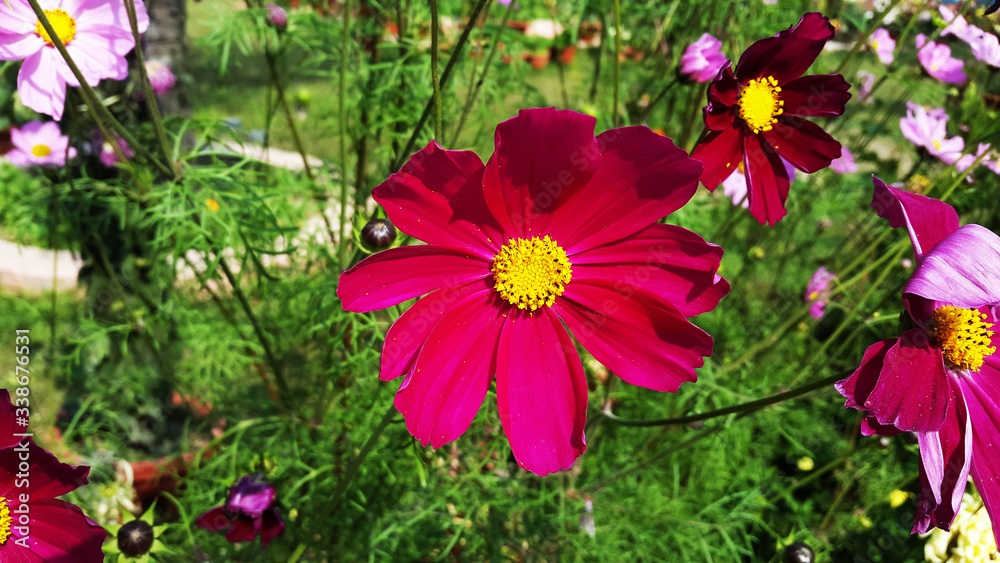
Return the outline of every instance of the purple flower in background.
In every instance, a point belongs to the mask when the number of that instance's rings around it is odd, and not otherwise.
[[[749,199],[747,195],[748,186],[744,167],[741,161],[737,167],[729,177],[722,182],[723,192],[724,196],[732,198],[732,205],[739,205],[745,209],[749,208]],[[796,176],[795,169],[787,160],[781,158],[790,183],[794,181]]]
[[[709,34],[705,33],[686,49],[680,60],[681,68],[680,73],[696,82],[701,83],[713,80],[727,60],[721,50],[722,42]]]
[[[12,164],[19,167],[36,166],[64,166],[69,140],[60,130],[58,123],[54,122],[31,121],[20,128],[11,129],[11,141],[14,147],[6,156]],[[75,147],[68,147],[68,155],[71,159],[77,155]]]
[[[946,125],[949,118],[943,107],[929,110],[912,102],[907,102],[907,116],[900,120],[900,128],[905,138],[919,147],[923,147],[932,155],[949,164],[953,164],[960,158],[964,148],[964,140],[960,137],[946,138]]]
[[[955,12],[945,6],[939,6],[939,13],[945,22],[950,22],[941,32],[941,38],[952,34],[965,42],[970,44],[977,39],[982,36],[985,32],[976,26],[968,24],[964,16],[959,15],[956,17]]]
[[[858,91],[858,100],[866,104],[872,103],[873,99],[869,97],[874,87],[876,80],[876,76],[870,72],[862,70],[857,73],[857,75],[860,79],[860,85]]]
[[[267,3],[266,5],[268,21],[278,29],[285,29],[287,25],[287,13],[282,7],[274,3]]]
[[[896,45],[895,41],[891,37],[888,31],[883,28],[877,28],[870,38],[870,45],[878,57],[881,62],[888,65],[892,63],[894,59],[894,52]]]
[[[916,38],[916,44],[918,51],[918,60],[929,75],[943,82],[953,84],[960,84],[965,81],[966,75],[963,70],[964,64],[962,60],[952,57],[950,47],[927,40],[925,35],[919,34]]]
[[[162,62],[154,60],[150,60],[146,62],[146,71],[153,91],[155,95],[159,96],[163,95],[173,88],[176,82],[176,78],[169,66]]]
[[[960,157],[955,163],[956,169],[963,172],[969,169],[975,161],[981,157],[985,153],[991,149],[990,145],[986,143],[979,143],[975,154],[967,154]],[[995,164],[990,167],[991,160],[988,156],[981,161],[981,164],[988,166],[990,169],[995,171]]]
[[[984,33],[982,36],[969,43],[973,54],[977,59],[989,65],[996,67],[1000,67],[1000,41],[997,36],[989,33]]]
[[[824,309],[830,294],[830,284],[837,276],[830,272],[825,266],[821,266],[811,277],[808,283],[804,297],[804,301],[811,304],[809,311],[810,316],[814,319],[821,319],[824,315]]]
[[[857,172],[858,168],[853,156],[846,146],[843,146],[841,156],[831,162],[830,168],[835,172],[839,174],[845,174]]]
[[[275,497],[275,489],[272,485],[245,475],[231,487],[227,504],[209,510],[196,519],[195,524],[199,527],[212,531],[219,531],[229,528],[224,537],[231,543],[253,540],[257,535],[261,535],[263,546],[267,546],[269,542],[283,533],[285,529],[285,523],[273,505]]]
[[[916,432],[921,456],[919,474],[921,486],[913,532],[923,533],[934,527],[948,530],[960,509],[969,472],[994,524],[994,533],[1000,532],[1000,467],[995,446],[1000,443],[1000,364],[993,330],[1000,314],[1000,236],[977,224],[960,226],[956,211],[941,201],[892,188],[873,177],[875,188],[872,206],[894,229],[905,225],[913,245],[916,268],[903,289],[902,301],[915,326],[898,337],[878,342],[867,349],[858,369],[848,378],[837,383],[836,387],[847,400],[844,406],[860,410],[867,415],[860,428],[864,435]]]
[[[103,79],[124,80],[128,75],[128,65],[124,57],[135,47],[124,2],[112,0],[41,0],[41,6],[53,29],[90,86],[95,86]],[[18,76],[17,88],[22,104],[38,112],[52,116],[56,120],[62,119],[67,85],[76,87],[80,85],[26,0],[10,0],[0,6],[0,60],[23,60]],[[141,34],[148,28],[149,20],[143,0],[135,0],[138,28]]]
[[[101,144],[101,149],[99,159],[104,165],[110,168],[114,167],[119,161],[119,160],[110,141],[105,140]],[[131,159],[134,155],[128,144],[123,140],[125,139],[118,138],[118,144],[122,153],[127,159]]]

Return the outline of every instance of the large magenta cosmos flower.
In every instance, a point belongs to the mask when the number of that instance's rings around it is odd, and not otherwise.
[[[1000,316],[1000,236],[974,223],[960,227],[956,211],[941,201],[891,188],[876,178],[872,207],[894,227],[907,227],[918,265],[903,290],[903,302],[915,326],[896,339],[885,340],[869,347],[857,371],[836,386],[847,399],[846,406],[867,412],[862,433],[890,435],[904,430],[917,433],[921,455],[920,478],[922,486],[913,532],[923,533],[935,526],[947,530],[958,512],[970,471],[996,529],[1000,512],[1000,458],[995,447],[1000,443],[1000,359],[997,355],[993,328]]]
[[[286,525],[274,505],[276,493],[274,486],[249,476],[244,476],[231,487],[226,504],[213,508],[199,516],[194,523],[199,527],[212,531],[227,530],[225,538],[230,542],[252,541],[257,535],[261,536],[263,546],[267,547],[270,541],[284,533]]]
[[[123,80],[128,76],[128,66],[125,57],[135,46],[124,3],[120,0],[40,0],[40,4],[51,25],[90,86],[95,86],[103,79]],[[0,60],[23,60],[18,76],[18,93],[22,103],[37,112],[49,115],[58,121],[63,115],[67,84],[78,88],[80,84],[54,46],[54,42],[45,30],[26,0],[8,0],[0,10]],[[150,23],[143,0],[135,0],[138,29],[144,33]]]
[[[104,529],[86,517],[78,507],[68,502],[55,498],[88,483],[89,466],[74,467],[60,462],[49,452],[35,444],[30,437],[22,439],[13,435],[26,429],[16,424],[15,408],[6,389],[0,389],[0,467],[0,561],[35,563],[50,562],[99,563],[105,561],[101,546],[106,536]]]
[[[773,225],[784,216],[790,181],[781,161],[782,157],[803,172],[812,173],[827,166],[841,154],[841,145],[821,128],[802,117],[828,117],[841,115],[850,96],[848,84],[840,74],[803,76],[835,31],[826,18],[817,13],[806,13],[796,25],[770,38],[757,41],[743,53],[734,71],[726,64],[708,90],[708,104],[704,109],[704,120],[708,133],[694,149],[692,157],[702,162],[705,168],[700,180],[712,191],[742,162],[748,178],[750,212],[760,223]]]
[[[654,222],[683,206],[695,193],[701,168],[670,140],[643,127],[614,128],[594,138],[594,118],[570,111],[532,108],[497,126],[494,153],[485,166],[473,152],[443,150],[433,141],[373,192],[399,230],[429,244],[392,249],[374,254],[343,274],[337,291],[346,311],[373,311],[430,293],[407,310],[389,329],[383,346],[380,379],[406,376],[394,400],[410,431],[424,445],[442,446],[464,434],[482,404],[495,375],[500,420],[520,466],[543,475],[569,467],[585,449],[587,386],[581,361],[566,329],[599,361],[628,383],[662,391],[676,391],[683,382],[696,380],[695,370],[712,351],[713,339],[686,319],[714,308],[730,286],[716,274],[723,251],[688,230]]]

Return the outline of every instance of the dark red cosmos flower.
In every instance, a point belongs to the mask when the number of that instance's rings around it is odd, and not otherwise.
[[[806,13],[798,24],[770,38],[757,41],[744,52],[737,64],[735,72],[726,64],[708,89],[708,104],[703,111],[707,134],[694,150],[691,157],[702,162],[705,170],[699,179],[712,191],[743,162],[749,188],[748,193],[751,214],[761,223],[773,225],[784,216],[790,181],[781,161],[782,157],[803,172],[811,173],[826,167],[841,154],[841,145],[821,128],[802,117],[831,117],[841,115],[850,96],[848,83],[838,74],[801,76],[812,64],[835,31],[826,18],[817,13]]]
[[[85,516],[80,508],[68,502],[55,498],[88,483],[89,467],[68,465],[60,462],[50,453],[27,438],[19,442],[13,434],[25,430],[8,424],[15,410],[7,390],[0,389],[0,442],[4,446],[0,451],[0,562],[43,563],[100,563],[104,561],[104,555],[101,547],[106,536],[104,529]]]
[[[275,497],[275,487],[265,482],[256,480],[252,477],[244,476],[231,487],[227,503],[209,510],[197,518],[195,524],[199,527],[212,531],[218,531],[229,528],[224,537],[230,542],[251,541],[260,533],[264,548],[273,539],[281,535],[285,529],[285,523],[273,505]]]

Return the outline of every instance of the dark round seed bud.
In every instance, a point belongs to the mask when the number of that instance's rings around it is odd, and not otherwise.
[[[118,546],[121,552],[129,557],[137,557],[148,553],[154,541],[154,535],[152,527],[146,521],[136,519],[122,525],[118,532],[117,537]]]
[[[814,563],[815,559],[815,555],[812,549],[807,544],[799,542],[795,542],[786,547],[783,554],[783,563]]]
[[[366,244],[374,248],[379,249],[387,248],[392,244],[396,237],[397,233],[396,228],[387,219],[374,219],[366,224],[362,230],[362,238]]]

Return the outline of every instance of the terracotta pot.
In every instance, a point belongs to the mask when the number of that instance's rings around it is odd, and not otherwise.
[[[567,65],[571,64],[575,59],[577,48],[576,46],[569,46],[562,49],[559,54],[559,57],[562,64]]]

